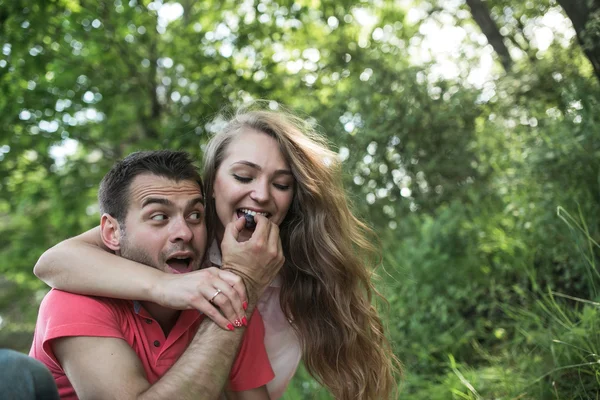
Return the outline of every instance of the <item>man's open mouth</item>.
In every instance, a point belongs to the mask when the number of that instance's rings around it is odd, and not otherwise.
[[[172,271],[174,273],[184,273],[191,272],[192,266],[193,258],[184,256],[174,256],[167,259],[166,263]]]

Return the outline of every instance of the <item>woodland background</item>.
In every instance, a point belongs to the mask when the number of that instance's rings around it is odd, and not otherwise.
[[[345,164],[346,186],[359,212],[376,229],[385,253],[378,284],[390,303],[381,305],[394,346],[405,367],[401,399],[588,399],[600,397],[600,275],[598,269],[600,233],[600,0],[374,0],[304,0],[295,2],[267,0],[91,1],[82,0],[0,1],[0,346],[28,351],[39,302],[48,289],[31,274],[34,263],[45,249],[98,223],[99,218],[95,195],[100,179],[114,161],[137,149],[186,149],[199,159],[218,112],[226,105],[237,106],[256,98],[282,103],[314,121],[327,136]],[[285,399],[330,398],[301,370],[286,395]]]

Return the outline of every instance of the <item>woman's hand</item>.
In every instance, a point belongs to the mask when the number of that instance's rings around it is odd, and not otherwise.
[[[244,242],[237,242],[238,237],[245,225],[245,217],[240,217],[236,222],[230,222],[226,227],[224,237],[221,244],[223,266],[221,270],[230,271],[243,278],[248,292],[247,295],[253,300],[257,300],[262,294],[266,288],[279,272],[285,261],[278,226],[262,215],[258,214],[254,216],[257,225],[250,239]]]
[[[239,327],[246,324],[245,308],[247,307],[247,300],[244,283],[240,277],[233,273],[213,267],[210,267],[184,274],[161,274],[160,278],[153,286],[152,295],[153,301],[165,307],[182,310],[189,309],[195,309],[203,313],[223,329],[233,330],[234,326]]]

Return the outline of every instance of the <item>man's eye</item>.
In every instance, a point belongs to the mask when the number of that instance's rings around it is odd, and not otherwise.
[[[200,212],[194,212],[190,214],[190,219],[197,220],[201,220],[202,218],[202,213]]]
[[[243,183],[247,183],[251,181],[253,179],[249,177],[238,176],[240,175],[233,174],[233,177],[237,180]]]
[[[155,221],[163,221],[167,219],[166,215],[162,214],[157,214],[151,217],[151,219]]]

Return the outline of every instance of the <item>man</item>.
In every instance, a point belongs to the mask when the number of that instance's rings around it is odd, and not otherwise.
[[[284,262],[274,234],[278,236],[278,229],[265,218],[257,218],[257,228],[251,240],[239,247],[236,238],[245,223],[243,217],[234,224],[230,224],[222,244],[224,268],[238,273],[245,278],[248,297],[248,315],[253,315],[246,329],[236,329],[232,332],[223,331],[194,310],[176,311],[149,302],[135,302],[77,295],[56,290],[50,292],[42,304],[30,355],[42,361],[52,371],[62,398],[105,398],[202,398],[210,399],[219,397],[229,376],[228,398],[268,399],[264,384],[273,377],[264,348],[262,322],[258,314],[251,314],[257,299]],[[134,153],[115,165],[102,181],[98,197],[102,213],[101,232],[104,245],[122,256],[170,273],[182,273],[194,271],[200,267],[206,246],[202,187],[199,175],[186,154],[181,152],[160,151]],[[225,293],[232,288],[220,288],[209,297],[222,303]],[[246,334],[238,356],[232,367],[244,330]]]

